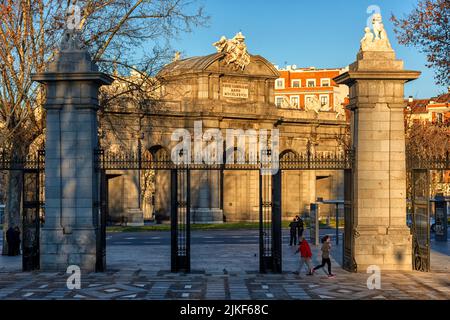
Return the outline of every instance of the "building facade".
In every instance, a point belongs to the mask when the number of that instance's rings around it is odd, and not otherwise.
[[[318,69],[314,67],[304,68],[299,68],[295,65],[289,65],[284,68],[280,68],[276,66],[280,74],[280,78],[275,81],[275,105],[280,108],[319,111],[325,112],[330,111],[343,112],[342,107],[348,96],[348,87],[343,85],[337,85],[333,80],[333,78],[347,71],[349,68],[323,69]]]

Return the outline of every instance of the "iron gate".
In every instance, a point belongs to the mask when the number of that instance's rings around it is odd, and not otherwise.
[[[40,234],[41,220],[44,220],[45,213],[44,200],[44,177],[45,151],[41,150],[34,154],[32,154],[22,159],[15,158],[5,151],[0,154],[0,170],[5,171],[17,171],[21,173],[22,195],[21,199],[22,235],[22,271],[31,271],[40,269],[40,241],[39,243]]]
[[[281,201],[281,172],[279,171],[274,175],[264,175],[260,172],[259,179],[260,206],[259,213],[260,217],[259,218],[260,224],[259,228],[260,256],[260,272],[265,273],[269,271],[280,273],[282,272],[282,254]]]
[[[106,170],[98,170],[99,178],[100,190],[99,192],[100,198],[95,207],[98,211],[97,222],[97,232],[96,271],[98,272],[102,272],[106,271],[106,228],[108,213],[108,178],[106,174]]]
[[[190,170],[183,170],[173,169],[171,172],[171,272],[177,272],[181,271],[190,272],[190,207],[191,209],[190,200]]]
[[[22,249],[23,253],[22,262],[22,267],[23,271],[27,271],[38,270],[40,266],[39,239],[40,233],[40,219],[43,206],[40,196],[40,191],[41,179],[39,170],[24,170],[23,174],[23,226]]]
[[[354,258],[354,237],[358,235],[354,232],[354,217],[352,209],[353,197],[353,173],[352,169],[346,169],[344,172],[344,216],[345,222],[344,226],[343,247],[343,268],[348,271],[353,272],[357,272],[357,266],[356,262]]]
[[[272,174],[267,174],[267,168],[271,168],[271,164],[258,162],[254,163],[212,164],[174,164],[167,153],[153,155],[139,150],[134,152],[116,154],[100,150],[96,150],[96,167],[104,177],[107,170],[169,170],[171,174],[171,271],[176,272],[182,271],[187,272],[191,271],[190,238],[190,227],[191,191],[190,174],[192,170],[214,170],[221,171],[221,176],[225,170],[257,170],[259,174],[259,256],[260,273],[271,272],[282,273],[282,210],[281,179],[283,170],[342,170],[351,169],[353,161],[353,152],[349,150],[332,154],[314,154],[310,152],[298,153],[290,152],[281,156],[278,164],[279,168]],[[105,229],[107,206],[107,180],[102,178],[100,197],[99,203],[101,208],[100,229],[100,235],[102,239],[99,243],[100,251],[98,259],[104,262],[105,252],[106,234]],[[346,205],[351,207],[351,201]]]
[[[419,271],[428,272],[430,269],[430,217],[428,200],[429,200],[429,170],[413,170],[412,175],[412,187],[413,207],[411,231],[413,236],[413,269]]]
[[[407,168],[410,179],[410,187],[411,185],[410,197],[412,206],[411,221],[411,231],[413,239],[413,259],[412,264],[414,270],[425,272],[430,271],[430,253],[431,249],[430,234],[430,214],[429,210],[430,192],[430,170],[441,171],[450,170],[450,152],[449,151],[440,156],[407,155]]]

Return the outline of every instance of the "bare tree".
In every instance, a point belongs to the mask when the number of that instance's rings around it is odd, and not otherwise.
[[[450,122],[435,123],[423,120],[413,120],[412,111],[405,115],[406,151],[408,157],[417,156],[423,159],[429,159],[435,157],[445,157],[448,152],[450,152]],[[430,191],[431,195],[435,195],[438,190],[442,189],[442,177],[443,171],[431,171]],[[408,173],[407,180],[407,190],[408,198],[412,197],[411,173]]]
[[[39,0],[2,0],[0,6],[0,147],[8,151],[11,157],[24,158],[30,151],[42,147],[45,115],[43,111],[45,92],[41,86],[32,82],[30,74],[44,71],[46,64],[52,60],[58,48],[68,10],[74,3],[81,8],[81,30],[85,43],[101,70],[113,75],[113,69],[119,69],[121,74],[126,74],[133,69],[149,78],[155,71],[172,53],[168,41],[184,32],[190,32],[193,27],[205,25],[208,18],[194,0],[87,0],[83,1]],[[20,225],[21,172],[9,171],[6,178],[6,189],[5,230],[11,225]],[[142,92],[144,81],[130,87],[137,92]],[[4,245],[3,253],[8,249]]]
[[[426,121],[412,121],[407,117],[406,133],[406,150],[409,155],[416,155],[425,158],[432,156],[445,156],[446,152],[450,151],[450,123],[434,123]]]

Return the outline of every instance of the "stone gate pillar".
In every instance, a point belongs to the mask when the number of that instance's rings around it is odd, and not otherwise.
[[[33,75],[33,79],[46,85],[47,90],[45,108],[47,112],[46,119],[46,149],[45,172],[46,208],[45,222],[41,234],[41,270],[46,271],[55,270],[64,272],[69,265],[77,265],[85,272],[95,271],[98,216],[98,180],[94,166],[94,150],[98,144],[97,130],[98,90],[101,85],[109,84],[114,80],[105,74],[99,72],[86,49],[81,49],[79,34],[72,31],[66,31],[62,41],[60,51],[53,62],[49,64],[47,72]]]
[[[357,60],[349,66],[349,71],[333,79],[339,84],[347,84],[350,89],[350,103],[348,108],[352,111],[353,120],[352,127],[352,141],[355,152],[355,161],[353,169],[353,216],[352,255],[358,271],[364,273],[369,265],[377,265],[383,270],[412,270],[412,241],[409,229],[406,224],[406,179],[404,117],[404,83],[419,77],[420,72],[403,70],[403,61],[396,59],[381,21],[381,15],[374,15],[373,24],[374,35],[368,27],[364,37],[361,41],[361,49],[357,55]]]

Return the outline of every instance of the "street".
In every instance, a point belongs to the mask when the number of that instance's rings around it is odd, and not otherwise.
[[[232,245],[239,244],[250,244],[259,245],[259,230],[195,230],[191,232],[191,245],[223,244]],[[125,232],[117,233],[113,232],[107,233],[107,246],[122,245],[139,246],[150,245],[170,245],[170,231],[155,231],[153,232]],[[335,237],[335,229],[321,229],[320,233],[322,237],[326,234],[331,235],[334,243]],[[284,244],[289,243],[289,229],[283,229],[282,234]],[[309,242],[309,232],[307,229],[304,234]],[[342,239],[342,232],[340,235],[340,242]]]

